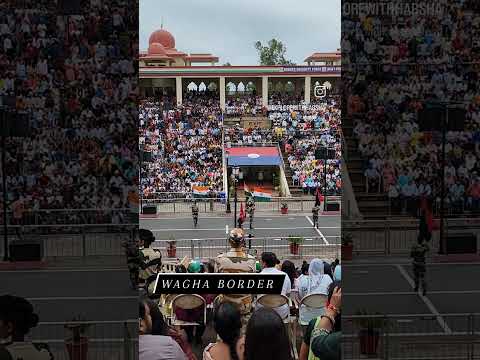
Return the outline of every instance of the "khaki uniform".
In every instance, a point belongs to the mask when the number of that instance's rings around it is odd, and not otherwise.
[[[0,345],[0,359],[5,360],[49,360],[53,359],[53,356],[46,346],[41,344],[33,344],[29,342],[15,342],[4,346]]]
[[[215,272],[220,273],[255,273],[256,267],[256,261],[254,256],[249,255],[242,249],[237,249],[233,248],[226,253],[218,255],[215,261]],[[250,313],[252,308],[252,301],[253,299],[251,294],[226,294],[219,296],[221,302],[231,302],[239,305],[241,313],[244,315]]]
[[[429,250],[429,245],[425,242],[413,245],[411,251],[412,262],[414,277],[415,291],[418,291],[420,284],[422,287],[424,295],[427,289],[426,276],[426,254]]]
[[[152,249],[153,248],[145,248],[141,250],[140,250],[143,264],[147,264],[154,260],[161,259],[161,255],[160,251]],[[151,264],[153,265],[149,266],[145,269],[141,269],[140,274],[140,279],[144,281],[148,279],[150,276],[158,273],[157,268],[158,264]]]

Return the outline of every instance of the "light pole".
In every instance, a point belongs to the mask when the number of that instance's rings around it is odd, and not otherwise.
[[[236,166],[232,168],[233,179],[234,183],[234,227],[237,227],[237,204],[238,200],[237,191],[238,178],[237,178],[239,174],[239,168],[240,167]]]
[[[143,214],[143,199],[142,180],[142,171],[144,152],[144,144],[140,144],[140,155],[139,179],[139,187],[140,207],[140,214]]]
[[[6,110],[1,108],[2,116],[1,134],[1,144],[2,148],[1,157],[2,186],[3,198],[3,216],[4,248],[4,261],[8,261],[9,259],[8,239],[7,210],[8,210],[7,203],[8,199],[7,198],[6,170],[6,143],[5,139],[7,135],[8,130],[6,124]]]

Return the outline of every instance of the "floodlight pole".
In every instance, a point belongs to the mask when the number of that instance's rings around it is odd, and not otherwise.
[[[445,177],[446,155],[446,128],[448,125],[448,116],[449,108],[447,104],[445,107],[445,114],[442,118],[442,149],[441,172],[441,184],[440,207],[440,220],[439,237],[440,235],[439,244],[439,254],[445,254],[446,252],[444,228],[444,214],[445,200],[444,202],[445,194]]]
[[[1,153],[2,163],[1,167],[2,175],[3,209],[3,221],[4,243],[4,261],[9,261],[8,235],[8,227],[7,223],[8,219],[7,212],[8,207],[7,204],[8,199],[7,198],[6,170],[6,134],[7,129],[6,122],[6,110],[1,108],[2,116],[2,126],[0,130],[1,132],[1,145],[2,149]]]

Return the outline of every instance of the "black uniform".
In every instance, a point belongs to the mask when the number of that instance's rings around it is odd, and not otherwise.
[[[420,237],[419,242],[412,247],[410,255],[412,258],[413,271],[414,275],[415,287],[414,291],[417,292],[419,288],[420,282],[421,284],[424,296],[426,293],[426,281],[425,277],[426,271],[426,254],[429,250],[429,246],[425,241],[424,243]]]

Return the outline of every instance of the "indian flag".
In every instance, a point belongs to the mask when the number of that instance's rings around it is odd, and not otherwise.
[[[209,191],[209,187],[205,186],[192,186],[193,193],[194,197],[199,198],[204,198],[208,197]]]
[[[271,201],[272,197],[272,192],[269,190],[259,187],[255,187],[253,193],[254,199],[257,201],[264,201],[268,202]]]
[[[252,196],[252,192],[246,183],[244,183],[244,192],[246,197],[250,197]]]

